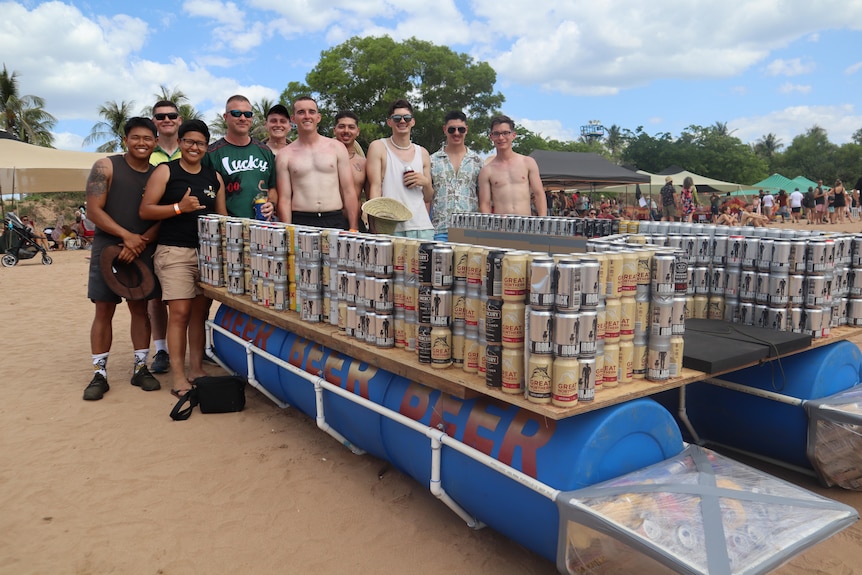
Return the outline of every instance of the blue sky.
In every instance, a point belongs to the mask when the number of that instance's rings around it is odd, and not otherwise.
[[[862,0],[728,0],[722,1],[666,0],[648,5],[641,0],[541,2],[526,0],[380,0],[251,0],[242,3],[211,0],[0,2],[0,62],[19,74],[20,93],[44,96],[47,110],[58,118],[56,147],[76,150],[97,120],[97,108],[106,101],[134,100],[136,111],[152,103],[160,84],[181,89],[208,120],[221,112],[226,96],[241,92],[253,100],[277,97],[290,80],[303,81],[322,51],[356,35],[389,35],[398,40],[415,36],[489,62],[497,72],[497,88],[507,98],[502,110],[526,128],[560,140],[576,139],[587,121],[678,136],[686,126],[723,123],[746,143],[772,132],[786,145],[815,124],[824,128],[834,144],[847,143],[862,123]]]

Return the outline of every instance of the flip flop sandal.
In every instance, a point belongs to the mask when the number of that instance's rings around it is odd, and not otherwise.
[[[172,395],[179,399],[184,397],[191,391],[191,387],[187,389],[171,389],[170,391],[171,395]]]

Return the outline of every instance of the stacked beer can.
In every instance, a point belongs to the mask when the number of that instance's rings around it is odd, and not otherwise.
[[[483,281],[487,248],[480,246],[472,246],[467,251],[467,268],[464,315],[465,319],[464,359],[463,370],[468,373],[478,373],[484,355],[485,339],[485,309],[483,293]]]
[[[420,363],[430,363],[433,368],[443,369],[452,365],[452,334],[454,267],[454,251],[451,245],[434,242],[422,242],[419,246],[419,276],[417,350]]]
[[[514,394],[523,393],[525,385],[525,343],[526,301],[528,290],[528,279],[529,253],[525,251],[506,251],[490,250],[486,256],[487,266],[486,337],[487,342],[486,355],[486,383],[491,387],[500,387],[504,392]],[[492,370],[492,363],[499,358],[500,369],[496,372]],[[550,389],[540,394],[550,396]]]
[[[651,260],[650,323],[647,357],[647,379],[654,381],[665,381],[680,374],[682,363],[685,323],[685,311],[688,286],[688,256],[686,252],[679,249],[673,252],[661,251],[654,253]]]
[[[322,231],[317,228],[310,228],[296,227],[295,231],[296,259],[295,257],[296,308],[302,320],[311,323],[321,323],[324,318],[322,258],[321,248],[322,244]]]
[[[621,233],[624,224],[628,230],[628,221],[620,220],[550,216],[540,218],[536,217],[465,212],[452,214],[450,227],[466,229],[487,230],[501,232],[566,237],[577,237],[596,238],[609,236]]]
[[[249,225],[249,261],[251,273],[247,278],[246,290],[253,302],[281,311],[289,309],[289,301],[290,265],[288,259],[291,244],[287,227],[283,225],[251,221]],[[231,258],[236,257],[232,253]]]
[[[531,259],[529,269],[529,310],[526,398],[534,403],[550,403],[562,407],[574,406],[580,401],[591,401],[602,380],[597,368],[598,307],[600,296],[600,265],[597,259],[584,256],[560,256],[558,260],[543,254],[535,254]]]
[[[215,287],[221,287],[225,286],[226,276],[222,265],[224,252],[222,247],[224,238],[219,216],[206,215],[198,218],[198,230],[200,245],[198,256],[198,263],[202,282]],[[243,272],[241,254],[237,263],[239,271]],[[240,249],[242,240],[240,235]]]

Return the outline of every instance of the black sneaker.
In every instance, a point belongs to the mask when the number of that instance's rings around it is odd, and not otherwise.
[[[109,389],[109,385],[105,377],[99,373],[95,373],[92,380],[85,389],[83,395],[83,399],[89,401],[100,400]]]
[[[142,365],[131,379],[131,384],[139,387],[145,391],[152,391],[160,389],[161,386],[159,381],[152,375],[146,365]]]
[[[161,350],[156,353],[150,368],[152,373],[157,374],[167,373],[170,368],[170,357],[167,351]]]

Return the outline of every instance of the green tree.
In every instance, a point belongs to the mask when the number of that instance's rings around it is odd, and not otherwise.
[[[122,101],[118,103],[114,101],[108,101],[101,105],[98,110],[99,116],[104,119],[94,125],[90,133],[83,141],[84,147],[99,142],[105,142],[98,147],[96,151],[111,153],[126,150],[124,139],[124,126],[127,120],[133,116],[132,108],[134,101]]]
[[[372,140],[389,135],[385,122],[389,104],[399,98],[405,98],[413,104],[416,123],[412,140],[433,152],[440,147],[443,140],[441,128],[446,111],[460,109],[468,116],[473,129],[466,140],[468,145],[477,150],[490,150],[490,141],[478,135],[484,132],[490,118],[504,101],[503,94],[494,91],[496,73],[488,63],[477,61],[469,55],[456,53],[449,48],[413,38],[397,42],[387,36],[379,37],[354,37],[341,44],[323,52],[317,65],[307,74],[305,84],[291,83],[282,95],[282,100],[291,102],[306,87],[305,93],[315,97],[323,114],[323,128],[330,128],[333,115],[339,110],[352,110],[362,119],[360,141],[365,149]]]
[[[43,98],[31,95],[19,95],[18,75],[15,71],[9,72],[4,63],[0,77],[0,126],[24,142],[46,147],[52,147],[54,139],[51,131],[56,124],[56,118],[44,110],[45,102]]]
[[[853,143],[860,145],[862,145],[862,128],[860,128],[853,133],[852,138]]]
[[[823,179],[825,184],[829,185],[830,180],[837,176],[837,158],[838,146],[830,142],[826,130],[816,125],[807,130],[805,134],[796,136],[782,155],[780,163],[777,168],[788,177],[795,177],[801,175],[813,180]]]

